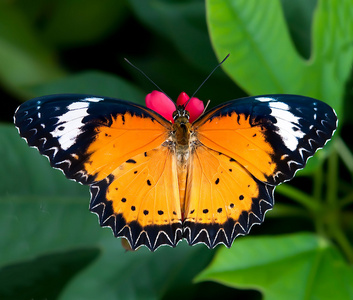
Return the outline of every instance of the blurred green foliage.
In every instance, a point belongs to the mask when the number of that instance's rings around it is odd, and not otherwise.
[[[2,102],[0,133],[0,299],[213,299],[217,298],[272,299],[353,299],[353,188],[352,121],[349,114],[352,110],[353,1],[287,0],[250,1],[246,0],[101,0],[14,0],[0,0],[0,90]],[[218,69],[196,96],[204,100],[211,99],[211,106],[249,94],[278,93],[296,93],[324,100],[335,108],[341,122],[333,141],[312,159],[309,167],[289,184],[281,185],[276,194],[276,204],[261,227],[254,227],[250,236],[237,240],[229,251],[222,246],[212,251],[202,245],[191,247],[182,242],[174,249],[163,247],[151,254],[145,247],[133,252],[126,252],[108,229],[101,229],[97,223],[97,217],[88,211],[89,189],[68,180],[59,172],[50,168],[48,161],[20,139],[11,121],[14,110],[21,102],[37,96],[59,93],[82,93],[107,96],[143,103],[145,94],[155,88],[124,61],[124,56],[142,69],[174,99],[182,91],[192,94],[217,63],[229,52],[230,57],[223,66],[226,73]]]

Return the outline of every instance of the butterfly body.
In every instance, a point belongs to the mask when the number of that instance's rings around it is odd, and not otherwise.
[[[332,108],[320,101],[307,97],[292,95],[269,95],[252,97],[235,100],[222,104],[190,123],[188,111],[182,106],[177,107],[173,117],[173,124],[154,111],[139,105],[116,99],[82,95],[54,95],[34,99],[21,105],[15,113],[15,123],[22,137],[49,159],[52,166],[62,170],[66,176],[90,187],[91,195],[90,210],[99,216],[100,225],[110,227],[116,237],[125,237],[133,249],[144,245],[153,251],[162,245],[175,246],[184,237],[190,245],[203,243],[212,248],[221,243],[229,247],[237,236],[247,234],[253,225],[262,223],[267,210],[271,209],[274,203],[273,191],[277,185],[292,178],[298,170],[304,167],[307,160],[330,139],[336,128],[337,118]]]
[[[186,183],[190,154],[192,150],[192,143],[191,139],[192,135],[191,130],[192,125],[189,122],[189,115],[187,111],[182,107],[178,107],[173,116],[174,122],[173,126],[173,130],[171,133],[173,141],[172,143],[176,157],[177,165],[178,183],[182,220],[185,212],[185,201]]]

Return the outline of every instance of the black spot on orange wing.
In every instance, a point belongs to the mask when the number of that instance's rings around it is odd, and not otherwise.
[[[132,159],[130,159],[125,162],[128,163],[136,164],[136,161]]]

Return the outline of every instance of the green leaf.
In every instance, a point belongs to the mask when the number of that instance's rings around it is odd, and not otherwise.
[[[298,0],[294,1],[290,0],[281,0],[284,16],[285,17],[290,35],[297,50],[305,59],[309,59],[311,51],[311,38],[312,16],[317,4],[317,0]]]
[[[191,247],[184,242],[180,243],[176,248],[164,247],[159,248],[156,252],[151,252],[145,248],[141,248],[133,252],[126,252],[117,241],[108,236],[102,243],[104,251],[102,256],[84,272],[75,278],[66,289],[61,297],[62,300],[77,298],[84,299],[102,299],[113,300],[118,298],[125,299],[162,299],[169,289],[185,289],[191,285],[192,278],[205,267],[214,253],[214,251],[208,249],[202,245]]]
[[[48,83],[45,83],[31,87],[29,90],[33,96],[38,96],[61,93],[74,93],[89,94],[110,97],[117,98],[137,103],[144,105],[144,101],[145,93],[130,83],[125,80],[113,75],[99,71],[86,71],[77,74],[68,76]]]
[[[19,93],[21,88],[58,77],[64,73],[62,69],[56,64],[53,53],[41,43],[31,25],[21,13],[13,6],[4,2],[0,2],[0,77],[3,83],[8,87]]]
[[[263,295],[265,300],[290,299],[352,299],[353,295],[353,269],[348,266],[337,249],[326,240],[309,233],[296,234],[273,237],[263,237],[243,238],[236,242],[231,249],[220,249],[209,266],[195,278],[196,282],[211,280],[232,287],[242,289],[258,289]]]
[[[318,4],[314,17],[313,32],[313,50],[310,61],[308,61],[306,80],[306,89],[310,91],[309,85],[313,85],[314,96],[326,102],[336,109],[338,116],[342,114],[345,86],[351,72],[353,61],[353,46],[352,42],[353,30],[353,8],[351,0],[342,0],[341,2],[320,0]]]
[[[244,1],[220,0],[216,1],[207,1],[207,15],[211,39],[218,57],[224,57],[227,53],[231,53],[229,60],[223,66],[227,73],[250,94],[282,93],[293,91],[300,80],[299,74],[303,73],[304,61],[296,52],[291,41],[286,27],[284,18],[279,1],[260,1],[256,2]]]
[[[353,28],[353,8],[350,0],[344,0],[339,2],[331,1],[319,1],[314,15],[312,34],[313,45],[310,59],[306,60],[297,53],[289,34],[279,0],[253,2],[244,0],[235,1],[227,0],[207,0],[207,16],[210,34],[213,45],[218,57],[223,58],[228,52],[232,55],[224,66],[227,73],[243,88],[250,94],[283,93],[301,94],[323,100],[333,106],[340,116],[341,112],[345,83],[349,75],[353,60],[353,55],[351,39]]]
[[[96,216],[88,212],[89,195],[88,188],[68,180],[60,171],[51,168],[47,159],[39,155],[38,151],[29,148],[19,136],[14,127],[1,125],[0,130],[0,139],[2,143],[0,150],[0,159],[1,163],[0,174],[1,179],[0,188],[0,236],[0,266],[33,258],[49,251],[60,251],[77,247],[91,247],[95,245],[100,233]]]
[[[13,299],[21,300],[34,299],[54,299],[58,297],[62,289],[72,278],[76,274],[99,255],[99,250],[92,248],[90,249],[84,249],[46,255],[37,258],[32,260],[7,266],[0,269],[0,297],[2,300]]]

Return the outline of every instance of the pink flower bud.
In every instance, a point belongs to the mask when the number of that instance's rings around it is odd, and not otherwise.
[[[171,122],[174,122],[172,115],[176,108],[175,104],[163,93],[155,90],[148,94],[145,99],[146,105],[149,108],[153,110]],[[201,115],[204,110],[204,105],[202,101],[197,98],[193,97],[187,104],[186,109],[189,112],[190,116],[189,122],[191,123],[197,119]],[[178,97],[177,101],[177,105],[183,105],[189,100],[189,96],[183,91]]]
[[[147,107],[153,110],[164,117],[166,119],[172,122],[173,120],[172,114],[176,109],[176,107],[173,101],[168,98],[165,94],[159,91],[154,90],[146,96],[145,100],[146,104]]]

